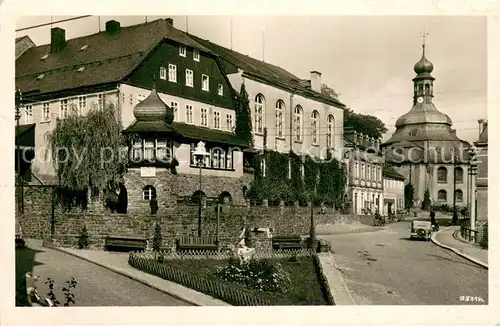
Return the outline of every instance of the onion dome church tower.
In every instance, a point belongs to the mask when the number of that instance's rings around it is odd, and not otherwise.
[[[414,185],[414,200],[416,206],[424,199],[425,190],[429,190],[432,204],[436,206],[467,206],[467,165],[469,144],[456,136],[456,132],[452,127],[452,121],[449,116],[439,111],[434,104],[434,84],[435,78],[431,75],[435,66],[427,59],[426,54],[425,35],[424,37],[421,59],[414,66],[414,71],[416,75],[413,79],[413,106],[408,112],[397,119],[395,126],[396,130],[388,141],[382,144],[386,160],[386,164],[395,166],[399,172],[406,177],[406,182]]]

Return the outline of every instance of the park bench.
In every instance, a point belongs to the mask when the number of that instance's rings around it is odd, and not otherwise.
[[[137,236],[126,236],[108,235],[105,239],[105,250],[119,250],[138,251],[142,251],[146,249],[147,245],[147,239],[143,237]]]
[[[272,238],[272,246],[274,250],[299,250],[307,248],[307,240],[300,236],[277,236]]]
[[[200,236],[202,237],[194,236],[183,236],[177,239],[177,250],[182,251],[190,250],[197,251],[214,251],[218,250],[217,238],[214,236]]]

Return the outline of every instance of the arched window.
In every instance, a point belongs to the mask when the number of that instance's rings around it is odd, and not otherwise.
[[[277,101],[275,110],[276,112],[276,136],[279,137],[283,137],[284,118],[285,116],[285,106],[284,101],[280,100],[278,101]]]
[[[314,144],[318,144],[319,140],[319,113],[315,110],[314,110],[311,115],[311,129],[312,143]]]
[[[437,181],[440,183],[447,183],[447,169],[444,167],[439,167],[437,171]]]
[[[152,198],[156,198],[156,190],[153,186],[149,185],[148,185],[143,188],[142,196],[143,194],[143,200],[147,200],[148,201],[152,199]]]
[[[438,193],[438,200],[441,201],[446,201],[447,199],[447,192],[444,190],[439,190]]]
[[[262,133],[263,131],[263,115],[265,103],[264,95],[258,94],[255,99],[254,116],[254,131],[258,133]]]
[[[335,122],[333,115],[329,115],[327,121],[327,132],[326,136],[327,148],[331,148],[335,147],[333,145]]]
[[[462,190],[458,189],[455,192],[455,200],[458,202],[462,202],[463,200],[463,194]]]
[[[430,95],[430,84],[427,84],[426,82],[425,87],[425,95]]]
[[[455,170],[455,177],[456,183],[463,183],[463,169],[460,167],[456,167]]]
[[[295,140],[298,141],[302,141],[302,126],[303,122],[302,115],[302,107],[299,105],[297,105],[294,110],[294,132]]]
[[[223,191],[220,195],[219,197],[221,202],[227,204],[232,202],[232,198],[231,194],[227,191]]]
[[[192,196],[192,202],[195,203],[199,203],[200,199],[205,198],[206,198],[206,194],[202,191],[198,190],[194,192]]]

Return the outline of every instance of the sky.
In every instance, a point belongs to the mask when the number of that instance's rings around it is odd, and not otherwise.
[[[426,56],[434,65],[435,106],[450,117],[459,137],[468,141],[475,141],[478,136],[478,119],[487,118],[487,18],[476,16],[233,16],[147,16],[147,21],[169,17],[174,18],[174,27],[209,40],[237,51],[279,66],[304,79],[310,79],[310,71],[316,70],[322,72],[322,81],[340,93],[339,99],[358,113],[374,115],[380,118],[389,130],[384,140],[394,131],[397,118],[411,109],[413,88],[412,79],[415,75],[412,67],[421,57],[422,31],[426,30]],[[99,17],[94,16],[53,25],[66,29],[67,39],[98,32]],[[38,45],[50,43],[50,26],[16,32],[16,37],[27,35]],[[100,16],[100,25],[103,31],[106,21],[113,19],[120,21],[123,26],[144,23],[146,16]],[[17,18],[16,29],[51,22],[51,16],[25,16]],[[74,17],[70,16],[53,16],[53,21]]]

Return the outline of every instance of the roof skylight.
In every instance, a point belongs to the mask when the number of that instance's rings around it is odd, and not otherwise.
[[[47,59],[48,55],[49,54],[45,54],[45,55],[41,57],[41,60],[43,60]]]
[[[37,79],[40,80],[44,78],[45,74],[42,74],[38,76]]]
[[[85,67],[83,66],[77,69],[79,70],[76,71],[81,72],[85,70]]]
[[[80,49],[80,51],[82,51],[86,49],[87,47],[88,49],[88,45],[86,44],[87,45],[83,45]]]

